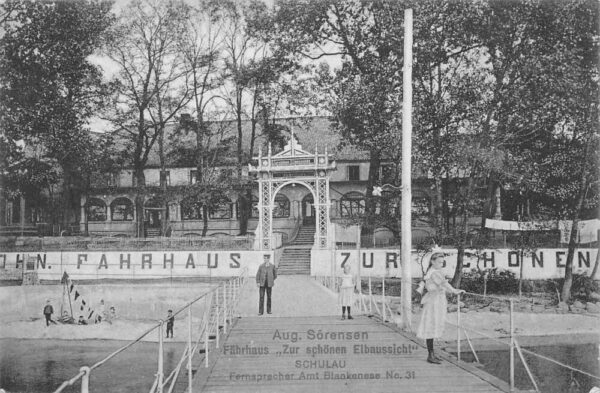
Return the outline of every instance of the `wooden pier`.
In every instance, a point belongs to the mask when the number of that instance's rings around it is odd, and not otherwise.
[[[193,392],[328,392],[471,392],[475,393],[508,392],[508,384],[470,365],[457,362],[446,355],[442,354],[444,361],[439,365],[426,363],[427,351],[421,344],[391,327],[366,316],[358,316],[351,320],[341,320],[339,316],[257,317],[257,316],[239,318],[213,353],[209,368],[198,367],[194,381]]]

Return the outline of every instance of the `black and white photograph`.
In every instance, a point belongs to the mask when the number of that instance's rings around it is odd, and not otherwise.
[[[337,392],[518,393],[600,393],[600,0],[0,0],[0,393],[333,393]]]

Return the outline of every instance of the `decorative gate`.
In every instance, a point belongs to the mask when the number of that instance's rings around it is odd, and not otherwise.
[[[259,250],[271,250],[273,246],[272,217],[275,195],[285,186],[289,184],[301,184],[308,188],[313,195],[316,217],[315,248],[327,249],[331,240],[329,231],[330,215],[329,182],[330,172],[336,169],[335,161],[330,161],[326,148],[324,153],[320,154],[316,146],[314,154],[302,150],[302,146],[296,142],[293,133],[283,151],[273,156],[270,144],[266,157],[259,151],[257,166],[249,165],[249,171],[257,174],[257,180],[259,184],[259,220],[257,233]]]

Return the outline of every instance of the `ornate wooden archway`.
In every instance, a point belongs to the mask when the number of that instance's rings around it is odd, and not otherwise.
[[[249,171],[257,174],[257,180],[259,187],[259,219],[257,233],[259,250],[269,250],[273,248],[272,216],[276,194],[286,185],[294,183],[304,185],[313,194],[316,217],[315,247],[322,249],[328,248],[330,241],[330,213],[329,182],[330,172],[336,169],[335,161],[330,161],[326,148],[324,153],[318,153],[317,147],[314,154],[305,151],[292,134],[283,151],[272,156],[270,144],[266,157],[259,151],[257,166],[249,165]]]

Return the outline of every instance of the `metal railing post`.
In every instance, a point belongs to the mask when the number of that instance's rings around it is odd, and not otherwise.
[[[227,316],[228,312],[227,305],[227,287],[226,283],[223,283],[223,333],[226,334],[227,330]]]
[[[164,377],[163,366],[163,327],[164,321],[160,319],[159,324],[158,334],[159,344],[158,360],[157,377],[157,393],[163,393],[163,381]]]
[[[514,324],[513,305],[514,307],[513,299],[510,299],[509,302],[510,332],[510,351],[509,355],[510,363],[510,374],[509,378],[510,386],[510,392],[514,392],[515,387],[514,374],[514,349],[515,345],[514,340]]]
[[[218,304],[216,306],[216,311],[215,328],[215,332],[216,346],[215,346],[218,350],[219,346],[219,326],[220,312],[220,308]],[[218,301],[218,296],[217,297],[217,303]],[[217,295],[218,295],[218,291],[217,290]]]
[[[457,296],[457,344],[457,360],[460,361],[461,359],[461,344],[460,339],[461,341],[460,332],[461,322],[461,318],[460,313],[461,315],[460,304],[460,293],[459,293],[455,296]]]
[[[191,304],[188,308],[188,362],[187,367],[188,365],[188,393],[192,393],[192,359],[193,355],[192,340],[192,311]]]
[[[210,316],[210,310],[207,314],[206,312],[207,317],[205,325],[205,338],[204,342],[205,358],[205,368],[208,368],[208,364],[209,346],[209,336],[210,320],[209,322]]]
[[[233,281],[228,281],[227,283],[228,303],[228,318],[230,321],[231,317],[232,311],[234,305],[233,290]]]
[[[369,313],[372,314],[372,289],[371,276],[369,276],[368,281],[369,299]]]
[[[385,275],[382,279],[382,319],[384,323],[386,318],[385,301]]]
[[[80,372],[84,372],[81,380],[81,393],[89,393],[89,379],[91,371],[90,367],[84,366],[80,368]]]

